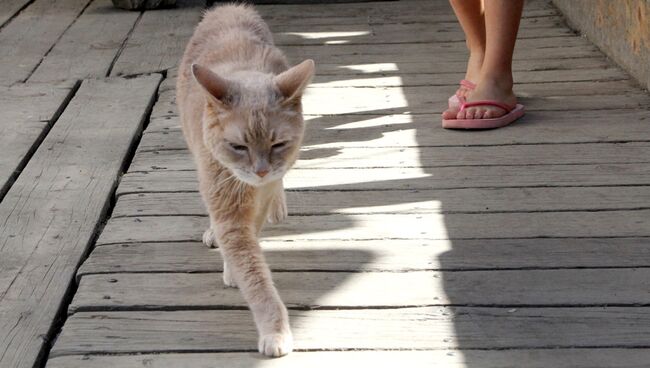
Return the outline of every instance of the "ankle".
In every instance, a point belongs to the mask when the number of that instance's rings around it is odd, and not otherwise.
[[[483,72],[481,76],[478,83],[498,89],[504,91],[512,91],[513,87],[513,78],[511,73],[487,73]]]

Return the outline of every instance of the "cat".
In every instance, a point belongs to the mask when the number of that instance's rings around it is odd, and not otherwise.
[[[290,69],[285,55],[275,46],[268,26],[251,6],[230,4],[215,7],[205,13],[188,44],[180,64],[177,82],[177,101],[184,135],[197,167],[200,193],[209,214],[210,226],[203,235],[203,242],[210,247],[218,247],[224,260],[223,279],[226,286],[239,288],[253,315],[259,335],[258,350],[268,356],[281,356],[293,351],[293,340],[287,311],[274,285],[258,241],[259,234],[266,221],[279,222],[288,215],[282,178],[297,159],[304,132],[301,98],[314,73],[314,62],[310,58]]]

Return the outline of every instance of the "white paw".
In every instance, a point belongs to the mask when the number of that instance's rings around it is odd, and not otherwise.
[[[224,261],[223,280],[224,284],[226,287],[237,288],[237,285],[233,278],[232,273],[230,269]]]
[[[202,239],[203,243],[209,248],[218,248],[218,247],[214,234],[213,230],[209,227],[203,234]]]
[[[273,200],[270,207],[268,217],[268,222],[273,224],[282,222],[288,215],[288,210],[286,202],[286,196],[284,192],[285,191],[281,191]]]
[[[267,334],[260,337],[258,347],[259,352],[267,356],[272,357],[278,357],[283,356],[291,352],[293,348],[293,340],[291,332],[284,333],[277,333]]]

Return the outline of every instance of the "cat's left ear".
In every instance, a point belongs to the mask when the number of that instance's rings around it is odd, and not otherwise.
[[[228,81],[222,78],[207,68],[197,64],[191,64],[191,70],[193,75],[196,80],[204,89],[206,91],[211,102],[221,107],[225,107],[229,89]]]
[[[313,60],[308,59],[299,64],[274,77],[274,81],[287,102],[294,102],[300,99],[305,89],[313,77],[315,69],[315,64]]]

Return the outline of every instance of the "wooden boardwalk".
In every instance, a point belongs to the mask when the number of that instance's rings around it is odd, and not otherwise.
[[[442,130],[439,115],[463,74],[466,52],[461,31],[446,0],[316,5],[267,5],[258,7],[293,63],[311,56],[317,62],[317,75],[305,99],[307,134],[300,161],[287,178],[290,219],[265,229],[263,245],[281,295],[290,309],[296,352],[272,361],[257,354],[254,322],[237,290],[222,287],[220,254],[199,242],[208,222],[197,191],[194,168],[182,137],[174,101],[176,66],[203,8],[200,1],[186,0],[176,9],[129,13],[111,8],[109,0],[0,0],[0,334],[0,367],[94,368],[103,367],[431,367],[480,368],[525,367],[638,368],[650,366],[650,97],[587,40],[569,30],[548,0],[528,0],[515,56],[516,90],[529,112],[519,123],[500,130],[476,132]]]

